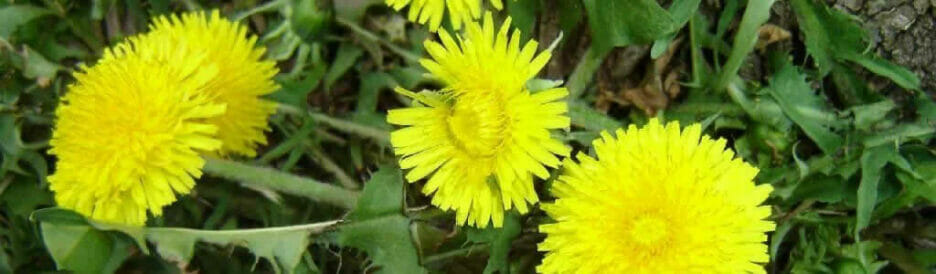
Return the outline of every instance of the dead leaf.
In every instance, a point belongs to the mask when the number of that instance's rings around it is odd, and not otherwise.
[[[791,35],[790,32],[779,26],[773,24],[765,24],[758,29],[758,40],[756,46],[757,49],[762,51],[769,45],[773,43],[785,40],[790,39]]]
[[[670,67],[670,63],[678,49],[682,39],[676,39],[669,46],[666,52],[658,58],[648,64],[643,79],[636,85],[629,85],[625,83],[623,90],[612,98],[606,98],[600,103],[615,102],[622,106],[633,105],[642,110],[649,116],[654,116],[659,110],[664,109],[668,106],[670,100],[678,96],[681,88],[678,82],[679,73],[681,66],[674,68]]]

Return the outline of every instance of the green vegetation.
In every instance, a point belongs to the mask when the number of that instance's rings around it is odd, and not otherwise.
[[[0,273],[30,273],[63,269],[80,273],[197,271],[204,273],[275,272],[300,273],[532,273],[543,255],[535,250],[543,236],[535,228],[548,218],[538,208],[526,215],[510,214],[501,229],[454,227],[454,215],[431,206],[419,183],[405,184],[390,145],[386,111],[408,102],[391,91],[396,86],[412,89],[439,85],[424,77],[418,58],[425,56],[422,41],[436,37],[377,0],[242,0],[224,1],[0,0]],[[505,0],[505,10],[495,13],[501,19],[509,15],[526,36],[540,40],[542,50],[555,43],[554,58],[542,78],[564,81],[571,94],[569,101],[573,127],[560,136],[578,151],[586,150],[600,131],[647,121],[651,115],[667,120],[702,123],[707,134],[725,138],[740,157],[761,169],[756,182],[775,186],[769,201],[777,228],[769,237],[770,273],[932,273],[936,268],[936,105],[933,91],[924,90],[915,74],[868,51],[869,36],[855,19],[817,0],[759,1],[727,0],[716,1],[674,0],[663,6],[652,0]],[[272,119],[268,142],[256,159],[210,159],[192,195],[183,197],[142,229],[95,223],[56,207],[46,179],[56,162],[46,154],[58,99],[74,80],[70,73],[94,62],[106,47],[147,28],[149,17],[197,9],[220,9],[225,16],[249,26],[282,72],[275,79],[283,88],[270,97],[282,106]],[[635,46],[649,48],[637,57],[638,70],[613,77],[597,77],[617,65],[609,58]],[[790,6],[797,30],[767,25],[773,5]],[[551,200],[545,182],[538,182],[541,200]],[[529,86],[552,86],[554,82],[535,80]],[[764,73],[750,78],[751,66]],[[720,9],[704,8],[715,1]]]

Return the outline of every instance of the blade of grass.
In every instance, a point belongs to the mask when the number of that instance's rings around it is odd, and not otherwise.
[[[770,15],[770,9],[775,0],[763,0],[761,1],[750,1],[744,13],[738,32],[736,33],[734,42],[728,59],[719,74],[715,84],[714,89],[718,91],[725,90],[732,80],[737,74],[746,57],[755,47],[758,37],[758,28],[767,21]]]

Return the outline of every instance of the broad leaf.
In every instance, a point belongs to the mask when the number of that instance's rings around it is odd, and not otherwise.
[[[277,272],[291,273],[299,262],[309,243],[309,236],[323,232],[337,225],[337,221],[272,228],[213,231],[180,228],[134,227],[93,222],[74,212],[57,208],[41,209],[33,213],[33,219],[40,222],[44,242],[60,268],[82,273],[110,273],[105,269],[116,269],[129,254],[128,248],[135,243],[140,250],[147,251],[146,241],[152,242],[156,247],[157,253],[168,260],[178,262],[188,262],[193,255],[196,242],[203,242],[221,245],[233,245],[246,247],[259,258],[267,259]]]
[[[623,46],[641,43],[648,43],[663,37],[676,29],[676,23],[673,17],[654,0],[630,0],[626,1],[612,0],[584,0],[583,2],[588,15],[589,25],[591,29],[593,38],[592,45],[597,52],[604,52],[616,46]]]
[[[818,96],[810,87],[806,81],[805,76],[800,73],[796,67],[787,63],[773,77],[770,81],[770,86],[767,90],[783,110],[784,114],[800,127],[825,153],[833,153],[844,143],[840,136],[832,132],[832,128],[836,127],[839,122],[837,117],[826,104],[824,99]]]
[[[410,233],[410,220],[403,215],[403,194],[404,186],[402,178],[402,172],[398,167],[385,166],[380,168],[364,186],[363,195],[358,201],[357,207],[350,213],[347,224],[342,225],[338,233],[338,241],[340,245],[359,249],[365,251],[382,273],[426,273],[425,269],[420,266],[418,254]]]

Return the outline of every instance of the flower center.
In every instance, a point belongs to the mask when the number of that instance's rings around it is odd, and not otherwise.
[[[480,94],[465,94],[458,96],[447,121],[449,130],[456,144],[463,152],[475,157],[489,157],[494,155],[507,138],[510,119],[506,113],[503,104],[498,95],[491,93],[484,93]]]
[[[629,232],[630,232],[631,238],[636,242],[646,246],[654,246],[667,236],[668,232],[666,223],[662,220],[658,218],[650,216],[643,216],[645,217],[640,217],[633,222]]]

